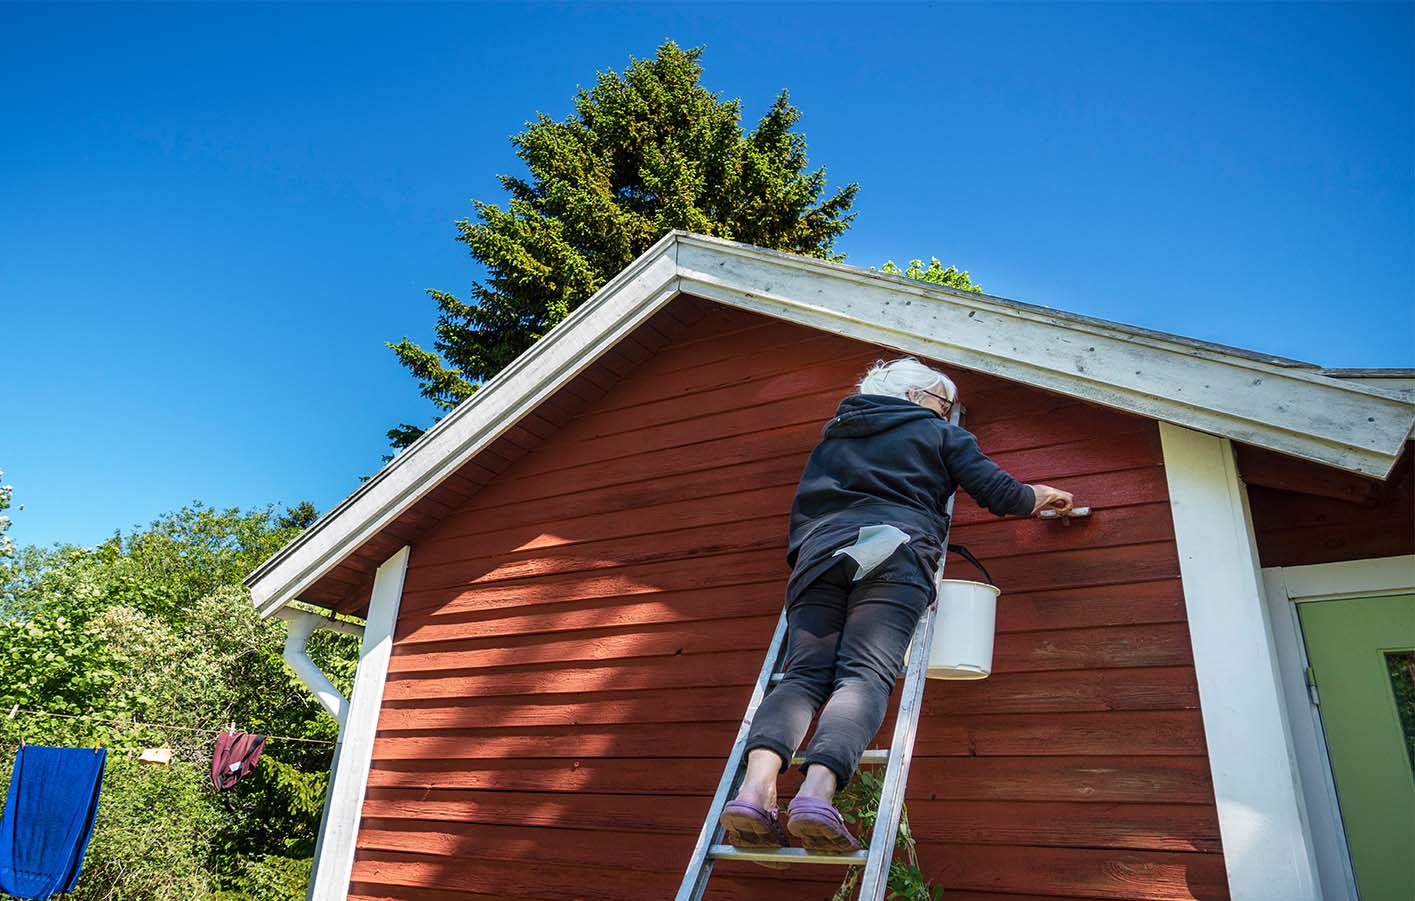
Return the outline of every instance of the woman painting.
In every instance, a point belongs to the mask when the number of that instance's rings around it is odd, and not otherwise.
[[[1073,496],[1048,486],[1021,484],[979,451],[975,437],[946,418],[957,399],[957,387],[943,374],[909,357],[871,367],[854,394],[843,399],[806,464],[791,509],[787,561],[792,567],[786,594],[788,630],[784,677],[759,706],[748,736],[746,774],[736,798],[726,804],[721,819],[729,843],[742,848],[786,847],[788,831],[810,852],[843,853],[861,847],[831,802],[836,790],[850,781],[865,747],[883,722],[886,705],[917,622],[934,597],[933,575],[945,550],[947,500],[959,485],[993,514],[1033,515],[1046,507],[1069,513]],[[788,807],[783,830],[776,803],[776,780],[787,768],[818,709],[821,715],[803,762],[804,783]]]

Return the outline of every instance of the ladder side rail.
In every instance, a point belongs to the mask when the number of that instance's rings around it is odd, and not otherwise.
[[[942,538],[943,550],[934,576],[935,596],[925,611],[913,636],[905,678],[901,693],[886,771],[881,785],[880,802],[870,842],[870,852],[860,884],[858,901],[883,901],[888,887],[889,874],[918,726],[937,610],[939,581],[943,576],[951,531],[956,489],[946,502],[947,528]],[[961,421],[964,411],[955,405],[949,421],[957,426]]]
[[[676,896],[676,901],[696,901],[702,897],[711,875],[713,863],[708,851],[719,841],[721,829],[719,820],[732,789],[739,779],[747,740],[757,709],[764,698],[771,676],[777,669],[784,647],[787,630],[787,612],[784,605],[773,636],[764,657],[763,667],[756,681],[752,695],[693,851],[690,862]]]
[[[860,885],[858,901],[881,901],[885,897],[906,785],[916,736],[935,617],[935,607],[931,604],[915,632],[910,652],[911,659],[902,688],[890,753],[881,787],[879,804],[870,842],[870,853]]]

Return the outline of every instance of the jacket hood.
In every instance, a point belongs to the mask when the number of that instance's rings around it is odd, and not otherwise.
[[[907,400],[886,395],[856,394],[848,396],[841,401],[834,417],[823,427],[823,437],[828,438],[848,438],[870,436],[919,419],[942,419],[937,412]]]

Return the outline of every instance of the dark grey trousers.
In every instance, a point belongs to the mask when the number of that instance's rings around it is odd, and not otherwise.
[[[768,748],[783,758],[782,773],[787,769],[818,709],[821,713],[801,769],[820,763],[835,773],[841,789],[850,782],[865,747],[880,727],[907,648],[918,621],[933,597],[930,571],[910,545],[904,544],[860,581],[850,581],[858,566],[845,556],[802,591],[787,611],[788,641],[783,680],[769,692],[758,709],[748,736],[747,749]]]

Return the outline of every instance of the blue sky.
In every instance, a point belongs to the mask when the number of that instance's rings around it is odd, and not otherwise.
[[[704,84],[743,101],[749,126],[783,87],[800,108],[813,162],[826,165],[833,185],[861,182],[857,221],[838,246],[856,266],[933,255],[969,270],[990,293],[1335,366],[1415,366],[1415,14],[1413,5],[698,4],[644,5],[0,5],[0,467],[16,488],[15,541],[91,543],[191,501],[243,506],[308,499],[326,510],[378,467],[387,427],[433,415],[383,342],[406,335],[427,344],[435,314],[426,287],[464,293],[478,272],[452,235],[473,199],[502,200],[494,175],[518,169],[507,139],[538,111],[563,118],[575,88],[672,38],[685,46],[706,45]]]

